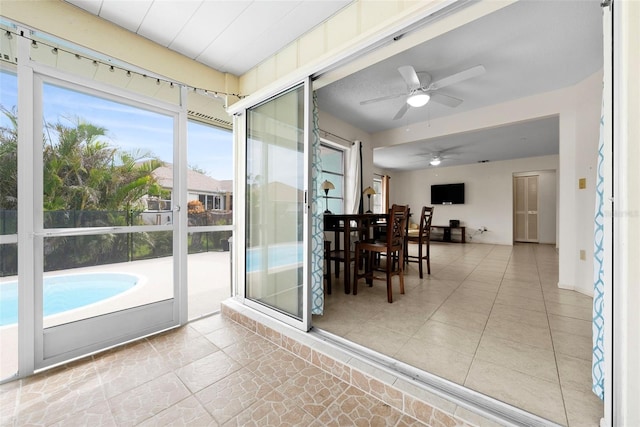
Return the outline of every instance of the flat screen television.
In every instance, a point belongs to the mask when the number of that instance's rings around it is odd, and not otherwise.
[[[465,204],[465,187],[464,183],[455,183],[453,184],[449,184],[431,185],[431,205],[452,204]]]

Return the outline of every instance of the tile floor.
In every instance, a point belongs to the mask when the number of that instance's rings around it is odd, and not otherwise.
[[[0,425],[5,426],[167,426],[327,426],[334,425],[419,426],[424,424],[334,375],[219,314],[190,323],[184,327],[101,353],[37,375],[0,386]],[[435,421],[429,425],[440,427],[453,426],[452,419],[432,409]]]
[[[314,316],[313,324],[317,327],[444,378],[563,425],[576,426],[598,426],[603,409],[602,403],[591,391],[591,298],[576,292],[558,289],[558,256],[555,248],[548,245],[518,244],[513,247],[481,244],[454,244],[432,243],[432,274],[420,281],[415,263],[410,264],[405,279],[405,295],[399,294],[397,278],[394,279],[394,303],[386,303],[386,287],[383,281],[376,281],[371,289],[361,281],[357,295],[345,295],[340,281],[333,283],[334,292],[325,298],[325,316]],[[408,250],[416,251],[416,245]]]
[[[313,317],[315,325],[425,370],[554,421],[571,426],[597,426],[603,405],[590,393],[590,297],[557,289],[557,255],[553,247],[533,245],[505,246],[433,244],[432,275],[420,281],[415,263],[409,267],[405,295],[395,294],[394,304],[387,304],[383,283],[370,288],[361,286],[357,297],[337,291],[327,297],[325,317]],[[344,425],[426,426],[407,414],[411,399],[395,406],[364,392],[358,385],[359,374],[353,369],[350,382],[294,354],[223,316],[217,314],[178,329],[117,348],[32,377],[0,386],[0,425],[95,426],[162,425],[302,425],[309,426]],[[451,425],[452,418],[431,408],[431,426]]]

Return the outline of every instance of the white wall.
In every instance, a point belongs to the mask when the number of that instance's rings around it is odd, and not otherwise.
[[[448,225],[450,219],[458,219],[467,229],[467,236],[472,235],[472,242],[512,245],[513,239],[513,176],[517,173],[537,171],[545,178],[540,180],[540,190],[545,199],[554,198],[554,203],[550,206],[544,206],[541,221],[545,226],[544,239],[552,239],[548,243],[555,243],[555,218],[556,214],[555,199],[555,171],[558,167],[558,156],[540,157],[443,168],[433,168],[404,172],[387,172],[391,176],[390,185],[390,203],[409,204],[413,212],[418,212],[424,204],[430,206],[430,185],[465,182],[465,205],[437,205],[434,210],[433,225]],[[474,230],[484,226],[488,232],[474,234]],[[552,230],[548,229],[551,222]]]

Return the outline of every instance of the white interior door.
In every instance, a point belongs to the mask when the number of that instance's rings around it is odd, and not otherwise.
[[[538,234],[538,215],[539,194],[538,187],[538,175],[532,176],[520,176],[514,177],[514,240],[522,242],[538,242],[539,239]]]

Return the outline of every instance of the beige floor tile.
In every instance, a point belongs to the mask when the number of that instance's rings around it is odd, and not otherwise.
[[[538,286],[533,286],[526,288],[522,287],[510,286],[502,284],[498,293],[498,296],[512,296],[521,297],[529,299],[543,301],[543,296],[542,289]]]
[[[116,427],[117,425],[107,401],[105,400],[91,407],[84,409],[77,413],[71,415],[63,420],[51,425],[54,427],[84,427],[88,426],[97,427]]]
[[[251,331],[235,323],[228,327],[217,329],[206,335],[204,337],[210,341],[219,348],[223,348],[234,344],[244,339],[253,335]]]
[[[194,393],[225,377],[231,373],[240,369],[241,365],[228,356],[223,351],[219,351],[182,367],[175,371],[179,377],[189,389],[190,391]]]
[[[544,312],[528,310],[502,303],[495,303],[490,314],[490,319],[497,322],[509,324],[516,323],[523,323],[528,325],[542,328],[547,327],[548,322],[547,317]]]
[[[273,387],[277,388],[295,375],[301,370],[309,366],[309,363],[287,351],[278,349],[268,354],[260,357],[254,361],[246,364],[246,368],[258,375]]]
[[[546,300],[559,304],[573,305],[585,308],[591,308],[593,304],[593,298],[589,296],[581,294],[577,292],[558,288],[554,284],[554,287],[550,289],[545,289],[544,296]]]
[[[247,369],[243,368],[214,383],[200,391],[195,395],[197,399],[202,405],[213,417],[220,425],[225,423],[258,401],[261,397],[270,393],[274,388],[261,377]]]
[[[110,399],[109,402],[115,421],[118,426],[133,426],[157,414],[179,402],[189,396],[189,391],[174,373],[168,373],[144,384]]]
[[[590,321],[568,317],[550,314],[548,317],[551,330],[564,332],[575,335],[591,338],[593,333],[592,322]]]
[[[523,296],[511,294],[506,294],[502,292],[499,292],[494,302],[507,305],[517,308],[535,311],[538,311],[544,313],[546,312],[545,301],[541,298],[530,298]]]
[[[591,427],[600,425],[600,420],[604,415],[604,406],[602,401],[593,393],[589,390],[585,391],[579,391],[569,388],[563,391],[569,424],[570,427]]]
[[[374,316],[358,329],[374,325],[380,325],[386,329],[393,331],[408,337],[412,336],[427,320],[436,308],[435,306],[431,310],[421,307],[404,305],[403,307],[395,306],[387,310],[382,311]],[[353,333],[357,333],[357,329]]]
[[[34,377],[26,380],[29,384],[23,387],[19,400],[15,416],[16,425],[43,425],[52,424],[59,421],[66,421],[72,414],[76,414],[106,401],[99,377],[95,372],[91,375],[73,378],[72,374],[66,383],[61,382],[64,377],[64,371],[59,371],[53,376],[47,376],[43,378]]]
[[[219,350],[216,346],[189,325],[181,328],[164,333],[149,339],[150,343],[168,366],[174,369],[183,366],[196,360]]]
[[[581,358],[577,358],[561,354],[556,354],[557,365],[561,384],[564,390],[569,388],[575,390],[583,392],[591,390],[592,380],[592,364],[591,360],[586,360]]]
[[[246,409],[224,425],[227,426],[280,426],[284,427],[293,426],[310,426],[314,421],[314,417],[297,405],[276,391],[272,391],[266,395],[260,400],[250,407]]]
[[[446,324],[433,320],[429,320],[419,329],[413,337],[413,339],[423,341],[425,346],[435,344],[450,348],[457,351],[471,355],[475,355],[481,336],[481,332]]]
[[[187,426],[210,427],[216,427],[219,425],[194,397],[191,396],[173,405],[154,416],[139,424],[140,427],[165,426]]]
[[[592,320],[593,313],[590,305],[580,306],[565,304],[556,303],[549,301],[546,302],[547,312],[550,314],[574,318],[588,321]]]
[[[395,353],[395,358],[410,365],[426,371],[459,384],[463,383],[474,356],[454,350],[449,347],[427,342],[412,338],[402,347]]]
[[[314,366],[310,365],[301,370],[277,389],[280,393],[310,414],[315,417],[319,417],[332,402],[336,401],[341,394],[349,387],[348,384]]]
[[[432,315],[431,319],[444,323],[476,331],[480,331],[484,330],[490,313],[481,313],[469,311],[462,311],[457,307],[441,307]]]
[[[349,387],[331,404],[327,408],[318,419],[318,425],[329,426],[394,426],[400,419],[402,415],[399,411],[375,399],[354,387]]]
[[[189,326],[199,332],[200,334],[205,335],[210,333],[216,330],[230,327],[233,325],[233,321],[224,316],[217,315],[213,315],[207,317],[190,322]]]
[[[411,330],[408,330],[406,335],[397,331],[386,328],[382,322],[378,323],[370,322],[348,333],[345,338],[368,348],[388,355],[392,355],[403,345],[410,339],[412,330],[416,330],[420,327],[417,325]]]
[[[591,360],[592,356],[592,341],[590,337],[580,336],[560,331],[552,331],[553,343],[556,353],[570,356],[586,360]]]
[[[470,278],[466,280],[460,285],[459,289],[462,290],[466,289],[484,291],[482,292],[492,293],[496,295],[500,286],[501,278],[494,282],[482,281],[477,280],[470,276]]]
[[[530,376],[502,366],[476,359],[472,365],[464,385],[472,389],[546,418],[563,425],[567,425],[564,409],[561,390],[559,384]]]
[[[162,355],[158,354],[148,342],[142,342],[132,347],[125,347],[122,352],[115,349],[109,352],[105,355],[100,355],[96,356],[96,369],[99,373],[101,381],[105,391],[106,397],[112,397],[136,387],[162,375],[172,370]]]
[[[525,323],[506,323],[498,321],[494,318],[490,318],[485,329],[485,334],[495,337],[530,345],[541,348],[552,350],[551,334],[548,327],[533,326]]]
[[[245,365],[278,349],[278,346],[268,340],[257,335],[253,334],[253,335],[242,340],[232,345],[225,347],[222,351],[235,361],[241,365]]]
[[[483,335],[477,350],[475,360],[480,360],[502,366],[538,378],[557,383],[559,380],[554,353],[552,349],[545,349],[509,340],[502,339],[488,335]]]

